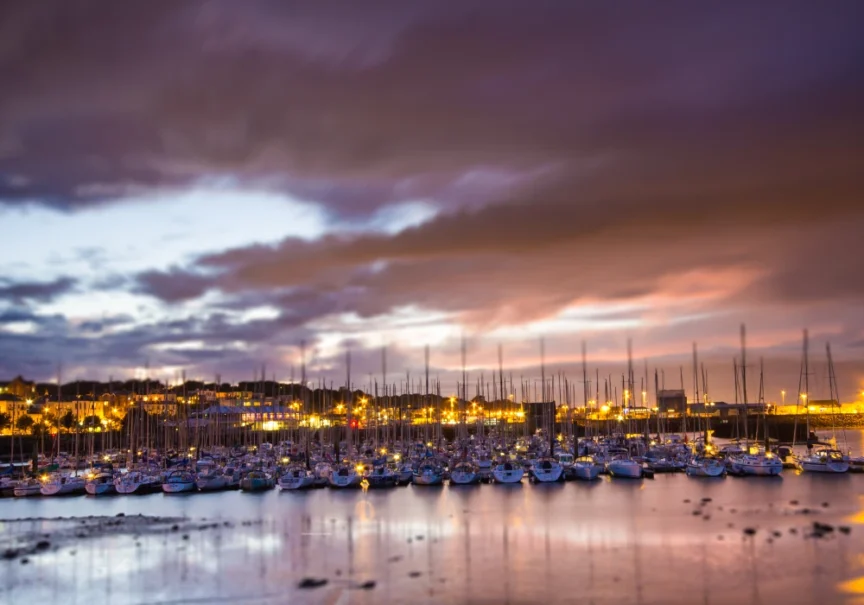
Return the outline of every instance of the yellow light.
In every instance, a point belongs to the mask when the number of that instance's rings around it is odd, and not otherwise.
[[[355,467],[355,471],[359,473],[362,473],[364,469],[363,465],[361,464],[357,464]]]
[[[48,475],[44,474],[40,477],[40,480],[43,482],[47,482],[49,478]]]
[[[601,406],[601,411],[604,413],[609,413],[607,412],[611,409],[610,408],[609,406],[604,404],[605,405]]]
[[[623,415],[619,414],[616,418],[619,422],[623,421]]]
[[[394,460],[398,462],[401,458],[401,455],[397,453],[397,454],[394,455]]]
[[[106,462],[111,460],[110,456],[106,455],[103,458],[104,462],[105,460]]]
[[[380,452],[382,455],[386,455],[387,454],[387,450],[386,448],[382,448],[381,447]]]
[[[286,464],[291,460],[287,457],[283,457],[281,460],[281,462],[284,464]]]

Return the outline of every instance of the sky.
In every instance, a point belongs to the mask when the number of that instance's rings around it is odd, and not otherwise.
[[[374,378],[393,384],[424,373],[424,347],[430,347],[430,371],[450,393],[461,375],[463,338],[470,396],[481,376],[490,382],[502,347],[504,372],[533,381],[543,372],[581,381],[581,344],[587,345],[589,372],[619,385],[631,339],[638,383],[656,368],[668,385],[693,389],[692,348],[696,342],[713,398],[732,400],[740,325],[747,325],[748,399],[756,399],[762,359],[766,400],[798,392],[804,328],[809,330],[810,397],[829,397],[826,344],[831,342],[840,393],[846,401],[864,390],[864,40],[860,1],[631,5],[558,2],[316,3],[280,1],[101,2],[4,3],[0,12],[0,376],[57,380],[142,377],[247,380],[263,372],[279,380],[298,379],[303,358],[309,379],[346,382],[345,351],[351,350],[352,382],[361,387]]]

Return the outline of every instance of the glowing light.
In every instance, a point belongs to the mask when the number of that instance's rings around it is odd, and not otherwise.
[[[610,409],[610,406],[605,404],[600,408],[603,413],[608,413]]]

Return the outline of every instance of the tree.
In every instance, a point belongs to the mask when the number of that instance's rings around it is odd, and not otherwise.
[[[11,416],[6,413],[0,413],[0,431],[4,430],[8,428],[12,425]]]
[[[101,418],[96,415],[87,415],[83,420],[83,428],[92,428],[101,427]]]
[[[71,410],[67,410],[65,414],[59,419],[59,424],[68,431],[74,426],[75,420],[74,416]]]
[[[16,423],[16,427],[19,431],[24,432],[29,432],[35,423],[32,417],[28,415],[24,414],[17,419]]]

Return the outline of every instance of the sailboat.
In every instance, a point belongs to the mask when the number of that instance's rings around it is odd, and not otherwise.
[[[544,457],[539,459],[532,465],[530,471],[533,481],[546,483],[551,482],[556,482],[562,480],[563,468],[556,458],[549,457]]]
[[[504,460],[492,467],[492,478],[495,483],[504,484],[511,484],[520,483],[524,475],[524,467],[509,460]]]
[[[280,490],[300,490],[313,487],[315,476],[303,464],[292,464],[286,470],[278,479],[277,484]]]
[[[97,474],[90,476],[85,483],[85,489],[87,494],[95,496],[98,495],[106,495],[116,493],[113,474],[106,472],[102,472]]]
[[[801,458],[799,462],[802,469],[807,472],[834,473],[846,473],[849,469],[850,465],[848,459],[839,450],[827,448],[820,448],[811,454]]]
[[[481,479],[481,475],[476,465],[468,461],[461,461],[454,466],[450,473],[450,485],[472,485],[479,484]]]
[[[783,462],[778,456],[757,446],[748,446],[743,454],[729,456],[727,460],[727,469],[734,474],[754,476],[779,476],[783,469]],[[746,372],[746,336],[745,327],[742,323],[740,331],[742,359],[741,367],[742,391],[745,409],[745,439],[748,434]]]
[[[694,477],[722,477],[726,475],[726,467],[723,461],[719,459],[710,457],[693,457],[687,464],[685,470],[687,476]]]

